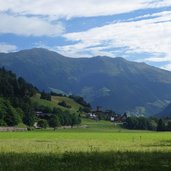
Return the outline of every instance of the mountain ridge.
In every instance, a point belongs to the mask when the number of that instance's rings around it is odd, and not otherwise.
[[[171,103],[169,103],[161,112],[156,115],[158,117],[164,118],[167,117],[171,118]]]
[[[17,52],[5,54],[0,54],[0,65],[15,72],[19,76],[21,76],[42,90],[58,89],[69,94],[74,94],[82,96],[95,107],[96,105],[100,105],[106,108],[116,110],[116,112],[123,112],[125,111],[136,114],[147,114],[149,115],[157,113],[171,102],[171,97],[169,97],[168,92],[171,91],[171,72],[151,66],[147,64],[143,63],[132,62],[120,57],[115,58],[103,56],[98,56],[90,58],[76,58],[66,57],[55,52],[40,48],[35,48],[30,50],[24,50]]]

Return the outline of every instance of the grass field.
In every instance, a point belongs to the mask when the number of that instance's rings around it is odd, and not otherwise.
[[[31,98],[32,102],[32,103],[36,103],[41,106],[44,106],[53,108],[55,107],[59,108],[63,110],[70,110],[72,112],[77,112],[78,110],[78,109],[82,106],[74,101],[74,100],[67,97],[56,96],[52,96],[52,100],[50,101],[42,99],[40,99],[40,94],[37,94]],[[60,102],[63,102],[61,101],[65,101],[67,105],[70,105],[71,107],[71,109],[65,108],[57,104]]]
[[[83,170],[105,170],[118,170],[116,171],[125,170],[160,171],[171,170],[171,133],[167,132],[162,133],[158,132],[128,131],[108,127],[102,132],[96,128],[95,129],[91,128],[85,129],[71,129],[52,131],[15,132],[8,132],[0,133],[0,170],[8,171],[21,170],[63,170],[68,171]],[[88,121],[84,120],[85,123],[91,123]],[[102,125],[106,123],[101,122]]]

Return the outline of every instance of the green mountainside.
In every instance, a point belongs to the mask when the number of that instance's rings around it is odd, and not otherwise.
[[[23,126],[27,125],[28,126],[32,126],[36,123],[40,123],[40,127],[46,127],[48,126],[53,127],[79,124],[81,122],[79,114],[80,114],[80,110],[84,109],[84,105],[90,105],[85,102],[83,98],[75,96],[71,97],[64,96],[53,93],[53,95],[49,94],[50,93],[41,92],[31,84],[25,81],[22,77],[18,77],[10,71],[8,71],[4,68],[0,68],[0,126]],[[37,112],[41,112],[41,115],[37,115]],[[78,104],[74,98],[79,100]]]
[[[27,124],[29,124],[28,119],[32,114],[33,113],[31,105],[30,97],[31,97],[36,94],[37,90],[37,89],[30,84],[28,83],[22,78],[21,77],[17,78],[15,74],[2,68],[1,70],[0,68],[0,126],[12,126],[17,125],[23,122]]]
[[[121,113],[126,112],[136,114],[152,115],[158,113],[171,102],[171,97],[169,93],[171,90],[171,72],[147,65],[148,64],[142,63],[131,62],[121,58],[113,58],[100,56],[91,58],[71,58],[65,57],[55,52],[44,49],[32,49],[30,50],[24,50],[19,52],[6,54],[2,53],[0,55],[0,65],[15,72],[17,75],[21,76],[42,90],[55,90],[69,94],[73,94],[82,96],[95,107],[97,105],[101,106],[106,109],[112,109],[117,112]]]
[[[37,94],[32,97],[31,98],[31,102],[34,104],[38,104],[39,106],[43,106],[53,108],[58,108],[64,111],[67,110],[72,111],[70,112],[77,113],[81,107],[82,109],[83,107],[83,106],[79,104],[72,99],[68,97],[58,96],[53,96],[51,97],[51,101],[43,99],[40,98],[40,94],[39,93]],[[67,108],[59,105],[58,103],[61,102],[64,101],[65,101],[68,106],[69,104],[70,108]]]

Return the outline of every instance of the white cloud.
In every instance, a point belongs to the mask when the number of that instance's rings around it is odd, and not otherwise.
[[[17,16],[13,16],[5,14],[1,14],[0,12],[0,32],[1,34],[6,33],[12,33],[17,35],[32,36],[52,36],[56,36],[60,35],[63,31],[64,30],[63,26],[59,23],[55,24],[52,24],[47,21],[40,18],[34,17]]]
[[[104,16],[124,13],[129,12],[140,9],[150,8],[154,7],[155,8],[171,5],[171,0],[158,1],[150,0],[90,0],[83,0],[85,1],[77,0],[34,0],[0,0],[0,33],[11,33],[19,35],[34,36],[59,36],[63,32],[64,28],[61,23],[51,23],[52,20],[58,21],[61,18],[66,18],[68,19],[74,17],[83,17],[100,16]]]
[[[158,18],[151,19],[138,21],[124,22],[109,24],[101,27],[97,27],[84,32],[68,33],[63,36],[68,40],[75,42],[75,44],[62,47],[64,51],[75,51],[76,54],[83,50],[92,51],[91,46],[101,46],[101,49],[99,49],[99,52],[105,52],[105,49],[118,48],[126,48],[128,49],[126,53],[147,53],[154,54],[157,56],[160,54],[164,54],[163,57],[157,58],[151,58],[151,61],[158,60],[162,61],[162,59],[165,61],[171,61],[171,23],[171,13],[160,13]]]
[[[152,8],[158,8],[171,6],[171,0],[83,0],[85,1],[77,0],[12,0],[0,0],[0,34],[7,33],[12,33],[17,35],[32,36],[48,36],[50,37],[62,35],[64,31],[64,26],[58,21],[62,18],[68,19],[76,17],[108,16],[109,15],[128,13],[136,10]],[[155,54],[154,56],[144,60],[151,62],[171,61],[171,21],[171,11],[165,11],[160,13],[149,14],[128,20],[124,22],[122,21],[98,27],[82,32],[64,34],[63,37],[70,41],[74,41],[71,45],[63,46],[55,46],[50,48],[54,50],[69,56],[86,56],[103,55],[114,56],[117,51],[112,48],[122,48],[121,52],[125,52],[125,56],[135,53],[146,53]],[[147,17],[155,17],[157,18],[150,19]],[[135,21],[135,19],[140,19],[140,21]],[[57,22],[50,22],[54,20]]]
[[[143,59],[144,62],[160,62],[158,63],[163,62],[167,62],[171,61],[171,57],[161,56],[159,57],[151,57]]]
[[[42,15],[51,17],[55,17],[55,19],[63,17],[65,18],[78,17],[102,16],[124,13],[145,8],[156,8],[164,6],[168,6],[171,5],[171,0],[166,0],[160,1],[156,0],[82,0],[35,0],[4,0],[0,0],[0,11],[2,12],[9,11],[16,14],[20,14],[27,15],[25,14],[38,15]]]
[[[9,44],[2,42],[0,42],[0,52],[3,53],[13,52],[17,50],[17,47],[15,45]]]
[[[151,17],[157,17],[166,16],[164,17],[169,16],[170,16],[171,12],[171,11],[165,11],[158,13],[148,14],[144,15],[129,19],[126,21],[132,21],[136,20],[147,19]]]
[[[171,63],[168,64],[162,67],[162,69],[163,69],[171,71]]]

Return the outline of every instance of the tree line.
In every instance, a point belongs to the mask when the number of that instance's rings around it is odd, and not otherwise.
[[[171,120],[165,119],[167,120],[161,119],[160,119],[152,117],[148,118],[143,117],[139,117],[131,116],[133,117],[128,117],[125,122],[124,125],[125,128],[135,130],[145,130],[162,131],[171,131]]]
[[[72,113],[68,110],[66,110],[64,111],[59,108],[52,108],[43,106],[39,106],[35,104],[34,103],[34,107],[36,111],[40,111],[45,115],[40,115],[38,119],[37,120],[38,126],[43,127],[38,123],[44,123],[44,128],[48,126],[55,128],[61,126],[72,126],[77,125],[81,123],[81,119],[80,115],[79,115]]]

